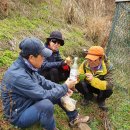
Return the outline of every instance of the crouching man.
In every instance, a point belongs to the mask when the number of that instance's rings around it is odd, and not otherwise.
[[[97,94],[97,101],[100,109],[101,108],[103,110],[107,110],[107,106],[106,108],[105,103],[106,98],[109,98],[113,92],[112,89],[113,86],[112,81],[113,81],[112,76],[112,66],[108,60],[106,58],[104,53],[104,49],[102,47],[98,46],[93,46],[89,48],[86,58],[86,60],[80,65],[79,70],[80,75],[80,79],[83,79],[76,85],[76,89],[82,94],[83,94],[84,98],[81,103],[83,104],[81,105],[87,105],[94,95],[92,94]]]
[[[78,113],[77,110],[72,111],[68,111],[61,105],[60,98],[65,95],[73,92],[70,90],[75,84],[75,82],[68,79],[66,80],[64,84],[60,85],[45,79],[44,77],[39,75],[37,71],[41,66],[43,62],[45,57],[49,57],[52,55],[52,51],[44,47],[42,43],[39,39],[35,38],[33,38],[27,37],[29,38],[25,38],[20,44],[19,47],[21,50],[20,54],[18,58],[11,66],[6,72],[3,78],[2,83],[1,92],[3,104],[4,113],[6,117],[10,123],[21,128],[24,128],[29,127],[37,122],[40,122],[41,126],[47,130],[58,130],[56,127],[55,120],[53,115],[54,111],[54,105],[52,104],[59,104],[59,106],[63,108],[64,112],[65,111],[69,118],[70,124],[72,125],[78,122],[86,121],[88,120],[83,120],[86,118],[80,118]]]
[[[64,46],[64,39],[61,32],[57,31],[53,31],[52,33],[51,31],[50,38],[49,36],[46,40],[45,47],[51,50],[52,50],[52,55],[49,57],[45,58],[45,60],[41,66],[40,70],[39,68],[39,73],[45,77],[47,79],[52,81],[56,83],[59,83],[65,81],[69,76],[70,72],[70,68],[71,60],[67,60],[67,57],[64,61],[62,58],[60,54],[59,48],[62,46]]]

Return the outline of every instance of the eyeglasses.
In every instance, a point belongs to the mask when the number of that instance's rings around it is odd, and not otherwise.
[[[58,43],[56,44],[61,44],[61,42],[59,40],[55,39],[51,39],[51,43],[52,41],[54,44]]]

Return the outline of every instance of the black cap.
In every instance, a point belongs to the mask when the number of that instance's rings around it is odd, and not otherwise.
[[[37,38],[33,37],[29,37],[25,38],[19,45],[20,50],[21,48],[21,53],[24,55],[39,55],[40,54],[44,56],[45,57],[50,57],[52,55],[52,51],[44,46],[41,40]]]
[[[61,32],[57,31],[53,31],[50,35],[50,37],[46,39],[49,40],[54,39],[58,39],[60,41],[60,45],[63,46],[64,44],[64,40],[62,36]]]

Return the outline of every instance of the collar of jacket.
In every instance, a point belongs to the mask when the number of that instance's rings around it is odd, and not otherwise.
[[[34,68],[32,65],[27,59],[23,58],[24,62],[28,67],[29,68],[34,71],[38,71],[38,69]]]
[[[103,75],[107,74],[107,68],[105,63],[103,59],[102,61],[101,68],[98,70],[97,70],[95,74]],[[86,65],[86,69],[90,70],[92,72],[91,68],[88,66],[88,62]]]
[[[45,44],[45,47],[51,50],[48,46],[49,45]],[[56,51],[52,53],[59,53],[59,50]]]
[[[37,69],[36,69],[28,62],[29,61],[25,59],[21,56],[19,56],[19,61],[20,59],[19,63],[23,65],[25,68],[26,69],[32,72],[37,72],[39,70]],[[21,62],[22,63],[20,63],[20,62]]]

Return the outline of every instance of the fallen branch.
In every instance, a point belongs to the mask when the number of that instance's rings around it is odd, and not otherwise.
[[[107,112],[103,112],[103,121],[104,129],[107,130],[112,130],[111,124],[108,118]]]

